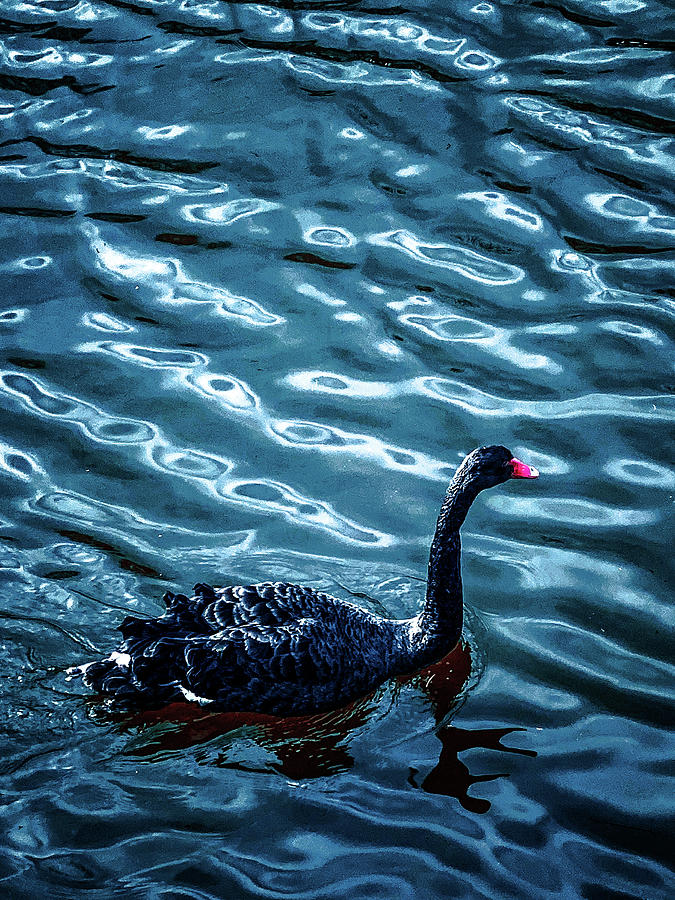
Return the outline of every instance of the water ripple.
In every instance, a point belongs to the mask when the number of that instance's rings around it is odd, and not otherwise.
[[[672,421],[675,416],[675,402],[672,397],[661,395],[634,396],[610,394],[593,394],[567,400],[553,401],[538,401],[499,397],[452,379],[426,377],[416,381],[415,385],[420,393],[436,397],[478,416],[516,416],[555,420],[571,418],[584,418],[598,416],[612,416],[666,422]]]
[[[111,315],[100,312],[86,313],[83,317],[83,323],[88,326],[100,331],[116,333],[127,333],[133,331],[133,327]]]
[[[232,480],[219,484],[216,489],[220,495],[233,502],[244,503],[248,507],[266,512],[279,512],[291,522],[299,522],[328,531],[341,540],[352,543],[379,546],[389,546],[395,539],[391,536],[379,531],[361,526],[334,511],[330,504],[310,498],[301,494],[288,485],[266,479],[258,481],[244,480]]]
[[[36,476],[40,478],[45,478],[46,474],[43,468],[35,457],[27,453],[2,442],[0,442],[0,471],[3,473],[24,481],[30,481],[34,480]]]
[[[280,204],[271,202],[256,198],[239,198],[220,205],[214,205],[194,204],[183,207],[182,213],[187,221],[192,222],[206,223],[212,225],[228,226],[242,219],[281,208]]]
[[[185,375],[185,383],[207,398],[212,398],[230,410],[240,413],[259,413],[260,405],[260,400],[248,385],[231,375],[225,375],[209,373],[190,374]]]
[[[456,272],[465,277],[492,286],[513,284],[523,279],[525,273],[521,268],[504,263],[458,245],[438,243],[434,244],[424,243],[413,234],[402,229],[391,232],[371,235],[368,240],[377,246],[390,247],[404,252],[415,259],[427,265],[444,268]]]
[[[107,341],[103,341],[94,343],[82,345],[77,349],[81,352],[105,352],[125,361],[129,361],[148,368],[159,369],[165,368],[179,370],[192,368],[205,365],[209,362],[205,355],[191,351],[172,350]]]
[[[336,427],[309,421],[295,420],[272,420],[269,426],[270,430],[278,440],[295,448],[314,449],[323,452],[335,452],[341,455],[345,453],[371,461],[388,469],[406,472],[441,481],[448,481],[448,468],[447,464],[418,451],[392,445],[372,436],[345,431]]]
[[[180,306],[198,304],[210,306],[214,314],[232,318],[242,324],[254,327],[278,326],[284,323],[285,319],[268,311],[257,301],[237,295],[226,289],[216,285],[192,280],[185,273],[181,262],[176,259],[134,255],[117,249],[100,238],[97,231],[89,229],[93,250],[96,255],[97,268],[120,283],[132,283],[136,288],[140,282],[150,292],[155,302]]]
[[[655,510],[641,510],[622,508],[579,499],[545,499],[539,498],[535,501],[520,497],[510,498],[506,509],[501,509],[502,513],[534,520],[538,518],[549,520],[556,523],[589,527],[622,528],[656,523],[661,518]],[[488,505],[500,507],[499,501],[487,500]]]
[[[502,620],[498,630],[523,652],[529,653],[542,662],[553,661],[558,670],[576,671],[585,680],[604,685],[609,694],[615,695],[624,692],[645,701],[655,702],[659,707],[666,705],[675,698],[670,688],[670,666],[637,654],[627,653],[625,648],[602,636],[594,635],[585,629],[554,621],[531,621],[526,624],[521,620]],[[640,669],[639,680],[632,670],[638,659]]]
[[[142,421],[109,416],[92,404],[62,394],[49,391],[37,378],[9,371],[0,372],[0,390],[18,399],[26,409],[42,416],[70,421],[76,424],[93,438],[114,444],[144,443],[153,439],[156,434],[156,429],[152,424]]]

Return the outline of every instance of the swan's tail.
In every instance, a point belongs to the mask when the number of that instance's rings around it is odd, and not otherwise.
[[[121,648],[106,658],[72,668],[68,673],[72,676],[81,676],[84,684],[119,709],[159,706],[176,699],[183,699],[185,693],[180,690],[185,670],[185,646],[188,639],[172,616],[158,619],[125,618],[119,627],[123,637]]]
[[[121,708],[129,708],[137,706],[140,702],[147,701],[147,697],[134,678],[131,667],[131,659],[129,654],[117,652],[107,658],[73,667],[67,671],[70,676],[81,676],[84,684],[95,692],[114,701],[115,705]]]
[[[207,636],[210,630],[199,616],[199,605],[184,595],[167,593],[163,599],[168,611],[159,618],[126,617],[118,627],[123,639],[120,649],[104,659],[77,666],[69,671],[70,676],[81,675],[84,684],[120,709],[159,706],[177,699],[193,699],[194,695],[185,689],[187,663],[186,650],[194,641]],[[208,602],[216,596],[211,588],[197,584],[200,602]]]

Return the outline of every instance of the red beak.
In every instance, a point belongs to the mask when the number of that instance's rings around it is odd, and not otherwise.
[[[510,459],[510,464],[512,467],[512,478],[522,478],[531,479],[539,477],[539,472],[535,467],[529,466],[515,458]]]

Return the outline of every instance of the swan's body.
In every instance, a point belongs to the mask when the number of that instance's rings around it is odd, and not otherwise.
[[[282,582],[219,588],[196,584],[194,596],[165,594],[166,611],[161,617],[148,619],[126,618],[120,627],[124,639],[119,650],[106,659],[80,667],[85,683],[120,708],[157,707],[175,700],[191,700],[222,710],[263,712],[279,715],[294,715],[334,708],[365,694],[389,677],[411,673],[445,656],[460,639],[462,627],[462,599],[459,528],[478,491],[513,477],[536,477],[536,471],[517,461],[503,446],[477,449],[464,460],[450,485],[440,513],[430,553],[426,603],[421,614],[405,620],[384,619],[353,604],[305,587]]]

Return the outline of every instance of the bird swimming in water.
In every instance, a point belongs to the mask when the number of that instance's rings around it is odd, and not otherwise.
[[[477,448],[462,461],[450,484],[440,511],[430,551],[425,605],[417,617],[401,620],[383,618],[352,603],[303,586],[280,582],[218,588],[197,583],[193,596],[165,593],[165,614],[154,618],[126,617],[119,627],[124,640],[118,650],[105,659],[73,668],[71,672],[81,674],[86,685],[106,698],[112,708],[122,710],[159,708],[174,701],[192,701],[220,711],[254,712],[291,717],[336,708],[364,695],[392,676],[411,674],[445,657],[460,640],[463,621],[460,530],[470,506],[480,491],[515,478],[536,479],[538,471],[518,460],[502,445]]]

